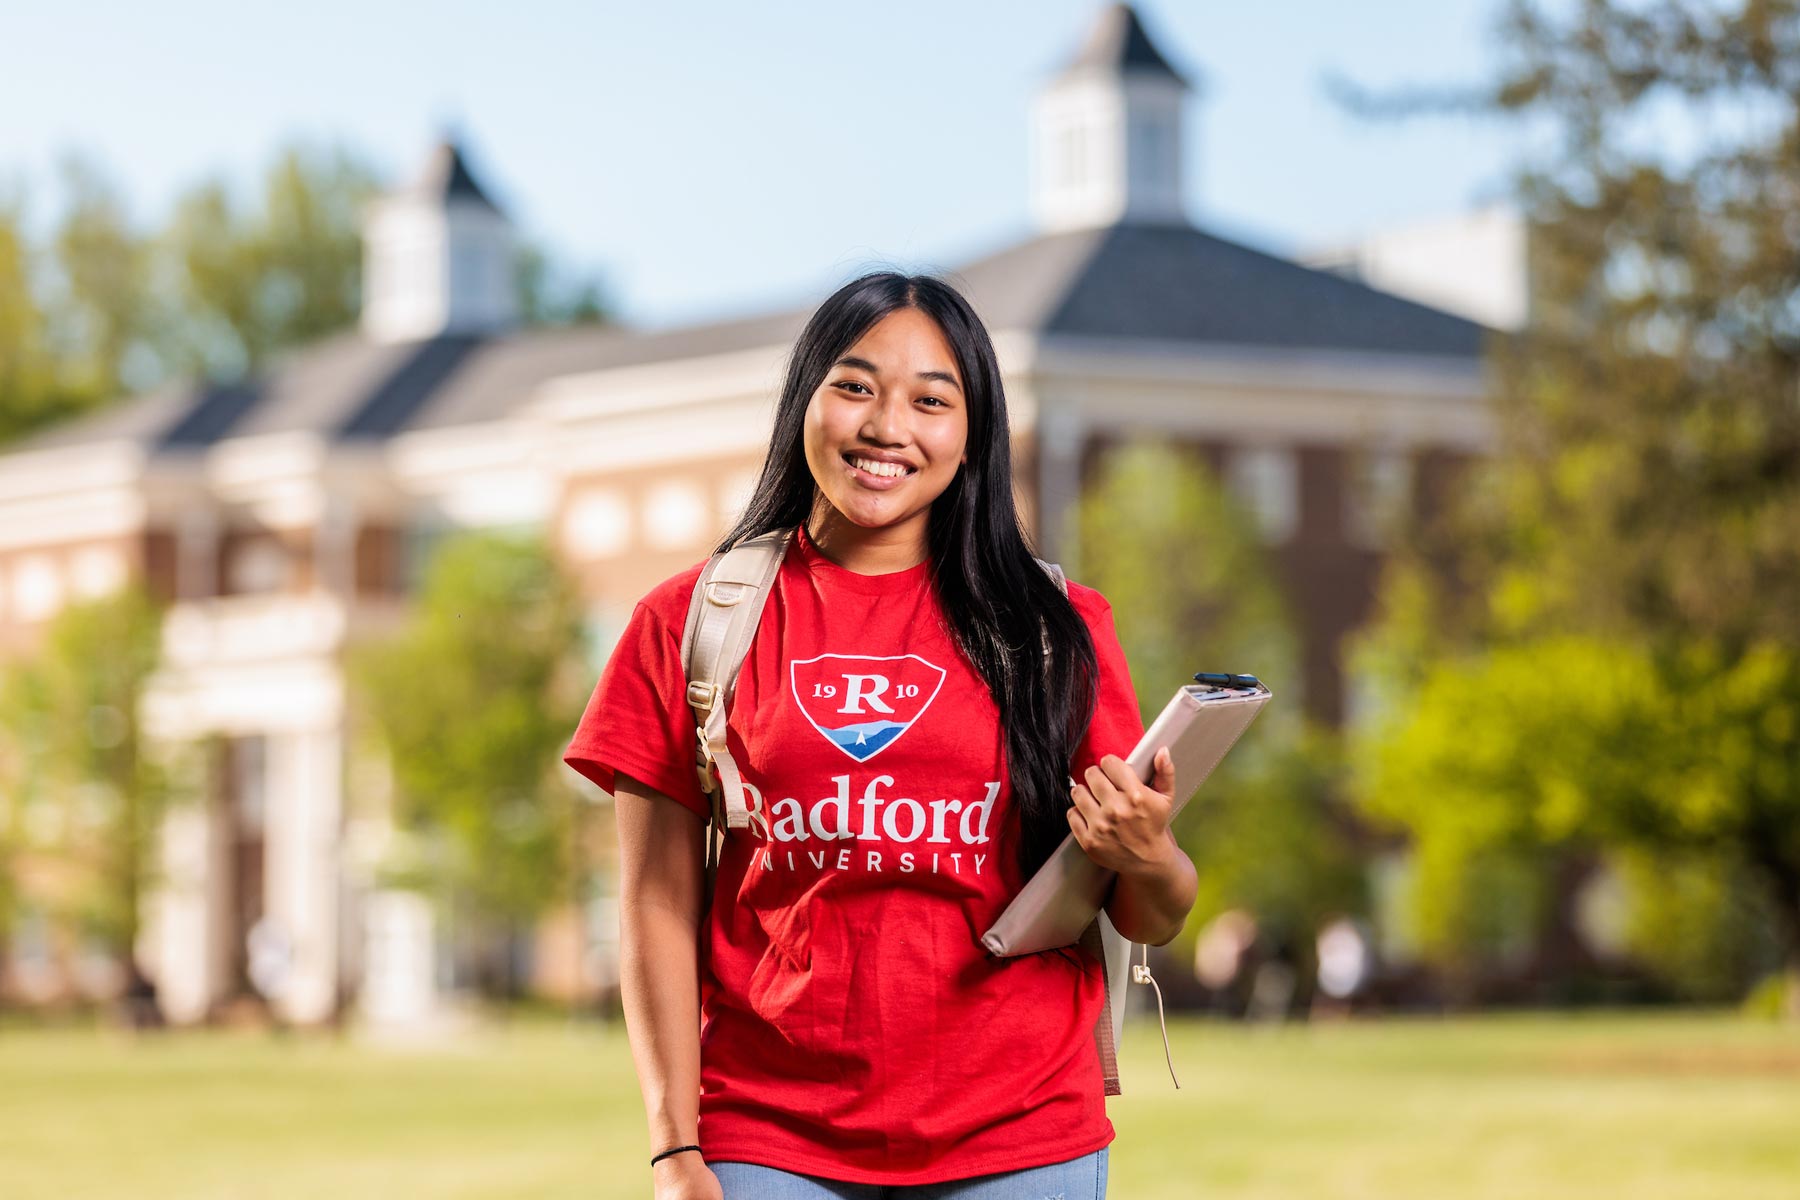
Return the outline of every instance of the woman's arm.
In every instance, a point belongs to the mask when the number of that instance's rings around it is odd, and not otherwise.
[[[1086,782],[1073,786],[1068,819],[1073,833],[1091,860],[1118,873],[1104,907],[1118,932],[1131,941],[1160,946],[1172,941],[1181,931],[1198,895],[1197,869],[1176,842],[1169,824],[1173,815],[1174,765],[1167,747],[1159,747],[1153,759],[1153,781],[1141,781],[1123,759],[1109,753],[1084,772]]]
[[[692,810],[620,771],[614,789],[620,865],[620,983],[628,1036],[644,1101],[653,1151],[697,1143],[700,1081],[698,954],[704,878],[704,822]],[[719,1186],[697,1152],[688,1151],[660,1160],[653,1169],[657,1197],[718,1197]]]
[[[1198,882],[1196,868],[1170,832],[1165,830],[1166,858],[1144,864],[1116,876],[1104,907],[1117,932],[1132,941],[1155,946],[1165,945],[1179,935],[1197,898]]]

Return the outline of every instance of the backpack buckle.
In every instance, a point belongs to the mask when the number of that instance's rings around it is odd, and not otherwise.
[[[689,704],[710,713],[717,698],[718,689],[716,684],[702,680],[695,680],[688,684],[686,697]]]
[[[720,607],[728,607],[738,604],[752,590],[742,583],[727,581],[709,581],[706,586],[705,597],[711,603]],[[722,592],[715,589],[733,589],[728,592]]]

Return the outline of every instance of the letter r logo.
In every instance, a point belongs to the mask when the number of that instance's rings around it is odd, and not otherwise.
[[[881,675],[845,674],[845,703],[836,712],[846,714],[859,714],[865,711],[861,705],[865,700],[871,709],[884,713],[892,714],[896,710],[881,698],[891,685],[889,679]]]
[[[790,663],[791,697],[809,724],[856,763],[865,763],[905,733],[927,709],[945,681],[946,670],[915,654],[880,656],[827,653]]]

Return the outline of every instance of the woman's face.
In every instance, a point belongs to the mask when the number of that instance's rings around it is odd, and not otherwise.
[[[913,520],[923,521],[932,502],[949,486],[966,457],[968,423],[965,397],[951,346],[934,320],[918,309],[901,307],[878,321],[832,365],[809,401],[804,424],[804,448],[814,478],[825,499],[848,521],[866,528],[889,527]]]

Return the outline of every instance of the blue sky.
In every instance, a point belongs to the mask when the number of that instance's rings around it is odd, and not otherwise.
[[[344,139],[395,180],[411,174],[447,119],[464,129],[473,165],[527,234],[570,265],[601,272],[628,319],[654,327],[819,299],[842,280],[876,265],[943,270],[1029,234],[1026,143],[1029,100],[1077,46],[1102,6],[1095,0],[923,0],[877,5],[828,0],[766,0],[762,3],[314,3],[301,7],[191,0],[151,4],[71,2],[13,8],[0,62],[0,193],[22,184],[35,226],[54,213],[56,154],[79,147],[111,169],[143,223],[157,222],[180,189],[213,172],[249,187],[284,138]],[[1189,215],[1206,228],[1277,251],[1400,222],[1449,214],[1504,193],[1519,138],[1500,127],[1457,117],[1369,125],[1336,110],[1320,81],[1331,70],[1370,84],[1439,83],[1479,78],[1490,69],[1495,0],[1389,0],[1363,5],[1300,0],[1274,5],[1148,0],[1137,9],[1171,60],[1203,78],[1187,117]]]

